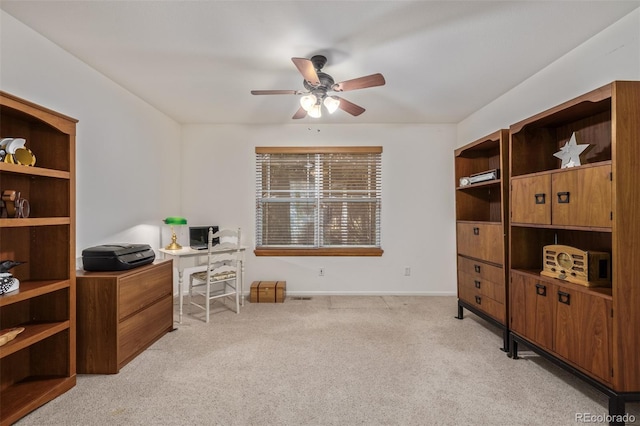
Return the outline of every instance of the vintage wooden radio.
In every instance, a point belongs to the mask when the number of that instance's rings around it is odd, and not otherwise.
[[[611,267],[610,254],[605,252],[585,251],[573,247],[562,245],[548,245],[543,247],[543,271],[541,271],[541,275],[560,279],[590,287],[606,287],[611,286]]]

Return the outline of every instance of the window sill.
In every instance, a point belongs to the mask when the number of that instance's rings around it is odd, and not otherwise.
[[[382,256],[383,250],[379,248],[348,248],[328,248],[306,249],[269,248],[258,248],[253,251],[256,256]]]

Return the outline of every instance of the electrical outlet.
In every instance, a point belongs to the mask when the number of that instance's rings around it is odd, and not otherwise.
[[[405,267],[404,270],[404,276],[410,276],[411,274],[411,268],[409,267]]]
[[[319,276],[323,277],[325,273],[324,268],[320,268],[319,271]]]

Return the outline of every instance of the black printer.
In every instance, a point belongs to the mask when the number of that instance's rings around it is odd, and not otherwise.
[[[133,269],[133,268],[148,264],[153,262],[155,258],[155,253],[148,244],[137,244],[117,243],[115,244],[102,245],[88,248],[82,251],[83,268],[87,271],[117,271]]]

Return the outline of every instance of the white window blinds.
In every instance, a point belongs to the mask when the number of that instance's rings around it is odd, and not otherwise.
[[[256,148],[256,248],[364,248],[380,248],[381,180],[381,147],[331,147],[327,148]]]

